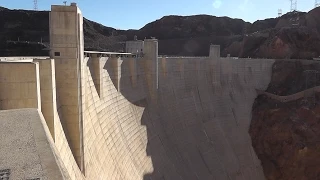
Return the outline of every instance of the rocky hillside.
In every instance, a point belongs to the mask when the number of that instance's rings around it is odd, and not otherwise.
[[[155,37],[159,39],[159,54],[168,55],[203,56],[208,55],[209,44],[221,44],[222,56],[229,54],[233,56],[246,57],[285,58],[307,58],[318,57],[320,54],[319,37],[320,25],[320,7],[307,13],[300,12],[288,13],[279,18],[275,18],[257,21],[253,23],[249,23],[239,19],[234,19],[226,17],[218,17],[206,15],[186,16],[167,16],[146,25],[142,28],[138,30],[118,30],[108,27],[102,25],[86,19],[84,20],[85,48],[90,50],[111,51],[123,51],[124,49],[126,40],[132,40],[135,34],[140,39]],[[38,42],[42,41],[44,46],[47,47],[49,39],[48,34],[48,24],[49,13],[46,11],[11,10],[4,8],[0,8],[0,50],[0,55],[19,53],[21,50],[14,49],[12,46],[8,47],[7,41],[25,41]]]
[[[318,57],[320,54],[320,18],[320,7],[307,13],[295,12],[289,13],[279,18],[270,21],[270,25],[273,24],[271,27],[254,32],[250,31],[249,34],[245,35],[241,41],[236,41],[224,50],[224,54],[229,53],[234,56],[245,57],[278,58],[280,59],[287,58],[305,58],[310,59],[314,57]],[[265,23],[262,23],[261,27]],[[259,21],[252,24],[258,23]]]
[[[265,176],[269,180],[311,180],[320,179],[320,148],[320,93],[316,93],[314,98],[309,97],[286,103],[281,103],[275,100],[269,99],[264,94],[257,97],[253,106],[252,113],[252,118],[249,133],[252,139],[252,144],[255,151],[262,164]],[[279,95],[288,95],[296,93],[306,89],[306,77],[305,70],[320,70],[320,63],[313,63],[308,65],[304,65],[300,62],[293,62],[279,61],[274,64],[273,68],[272,79],[266,92],[268,92]],[[320,85],[320,76],[314,83],[309,82],[308,88]],[[313,78],[316,76],[309,76],[309,80]]]
[[[0,56],[21,55],[30,55],[30,53],[34,55],[42,55],[47,53],[47,50],[43,51],[38,51],[40,47],[44,48],[48,48],[49,44],[49,11],[37,11],[15,10],[11,10],[0,7]],[[84,19],[84,31],[85,37],[86,49],[93,50],[108,50],[108,47],[113,47],[113,50],[122,50],[124,46],[123,42],[126,40],[126,36],[122,36],[113,28],[107,27],[89,20]],[[30,52],[30,49],[34,48],[34,43],[42,42],[37,50]],[[27,44],[31,44],[29,48]]]
[[[316,99],[317,103],[313,105],[311,100],[299,100],[292,103],[278,104],[280,103],[262,96],[258,100],[261,104],[256,106],[252,115],[252,121],[250,130],[253,146],[257,155],[261,161],[266,179],[271,180],[314,180],[320,178],[320,138],[320,126],[319,122],[320,114],[320,94],[316,94]]]

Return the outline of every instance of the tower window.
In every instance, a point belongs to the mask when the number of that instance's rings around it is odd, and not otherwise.
[[[60,56],[60,52],[54,52],[54,56]]]

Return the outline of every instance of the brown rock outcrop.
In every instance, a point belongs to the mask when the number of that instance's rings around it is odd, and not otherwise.
[[[265,102],[254,107],[252,118],[252,121],[249,132],[252,138],[253,146],[257,155],[261,161],[265,175],[268,180],[315,180],[320,178],[320,104],[316,104],[315,106],[311,106],[311,101],[307,101],[301,100],[284,104],[268,99],[264,96],[262,96],[257,99]],[[316,100],[320,101],[320,94],[318,94]]]
[[[268,180],[313,180],[320,179],[320,93],[316,93],[315,98],[309,97],[302,98],[298,100],[285,103],[270,99],[265,95],[259,95],[256,99],[252,109],[252,119],[249,131],[252,141],[252,145],[258,157],[261,161],[265,175]],[[319,63],[304,65],[300,62],[279,61],[274,64],[273,68],[272,79],[266,92],[284,96],[296,93],[306,89],[305,82],[306,77],[303,70],[319,70]],[[313,83],[309,88],[320,85],[318,80],[318,83]]]

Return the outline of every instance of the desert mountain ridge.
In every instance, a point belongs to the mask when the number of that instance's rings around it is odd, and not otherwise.
[[[90,50],[123,52],[125,47],[125,41],[132,40],[135,35],[140,39],[155,37],[159,40],[159,55],[187,56],[207,56],[210,44],[217,44],[221,46],[221,56],[229,55],[237,57],[272,58],[311,58],[320,56],[320,7],[307,12],[290,12],[278,18],[271,18],[263,20],[259,20],[252,23],[237,19],[207,15],[180,16],[174,15],[166,16],[147,24],[139,30],[118,30],[114,28],[106,26],[84,18],[85,49]],[[11,10],[0,6],[0,42],[0,56],[17,55],[46,55],[48,52],[41,49],[48,49],[49,35],[49,11]]]

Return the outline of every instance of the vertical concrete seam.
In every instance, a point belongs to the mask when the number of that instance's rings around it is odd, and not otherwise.
[[[80,53],[82,52],[80,48],[82,48],[81,45],[80,39],[81,39],[82,34],[80,34],[80,29],[78,29],[80,26],[80,15],[77,11],[76,13],[76,17],[77,15],[76,22],[75,31],[76,31],[78,35],[77,42],[78,46],[80,43],[80,47],[77,48],[78,51],[77,56],[77,71],[78,89],[78,103],[79,109],[78,107],[79,119],[79,136],[80,143],[79,141],[80,147],[80,161],[79,163],[81,172],[85,175],[84,160],[84,156],[83,137],[83,125],[82,98],[82,85],[81,78],[82,80],[81,71],[82,71],[81,64],[81,57]]]
[[[35,66],[36,74],[35,73],[36,79],[35,77],[36,81],[37,95],[37,107],[38,105],[37,110],[38,108],[41,112],[41,96],[40,81],[40,76],[39,72],[40,70],[39,66],[39,62],[34,62]]]

